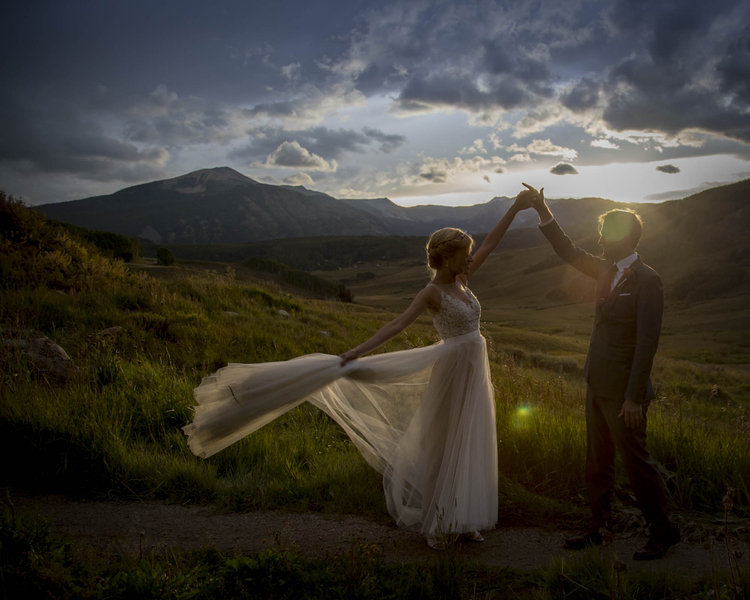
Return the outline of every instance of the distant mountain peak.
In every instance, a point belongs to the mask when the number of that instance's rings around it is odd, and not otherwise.
[[[236,180],[254,183],[259,183],[230,167],[223,166],[221,167],[207,168],[194,171],[184,175],[181,177],[200,176],[207,177],[218,180]]]
[[[258,182],[229,167],[224,166],[197,170],[190,173],[160,182],[163,188],[185,194],[198,194],[206,192],[208,184],[215,184],[224,185],[234,183],[238,183],[254,185],[258,185]]]

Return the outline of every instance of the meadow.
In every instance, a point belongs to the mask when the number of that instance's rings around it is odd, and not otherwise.
[[[19,340],[43,333],[66,350],[78,369],[63,381],[41,368],[15,343],[0,346],[0,444],[4,456],[23,456],[23,460],[4,461],[2,481],[11,499],[15,488],[37,493],[63,493],[92,500],[110,498],[215,504],[234,511],[269,509],[355,514],[388,522],[378,477],[329,417],[304,405],[206,461],[189,453],[181,427],[191,421],[192,391],[202,377],[228,363],[284,360],[311,352],[338,354],[359,343],[394,315],[424,270],[381,265],[374,278],[353,283],[354,304],[293,294],[289,284],[238,266],[181,264],[163,267],[141,258],[128,265],[4,195],[0,199],[0,324],[3,340]],[[40,592],[51,597],[124,597],[138,589],[143,597],[229,597],[253,590],[261,597],[296,597],[295,589],[310,597],[492,597],[493,590],[514,588],[521,598],[583,597],[555,564],[534,574],[500,573],[465,564],[455,557],[437,559],[425,575],[412,566],[388,566],[366,548],[355,548],[326,567],[280,550],[254,557],[225,556],[208,550],[178,558],[142,557],[107,566],[11,510],[12,500],[5,507],[0,550],[3,590]],[[580,523],[586,513],[582,499],[585,446],[581,371],[591,312],[579,304],[538,305],[531,290],[517,286],[513,305],[492,300],[505,293],[491,277],[478,281],[477,296],[487,299],[483,332],[488,339],[498,418],[501,523],[545,526]],[[655,370],[660,392],[649,413],[649,447],[665,468],[676,511],[709,520],[717,517],[750,518],[750,381],[744,332],[750,331],[742,304],[729,297],[707,307],[686,307],[665,322],[665,342]],[[621,575],[607,562],[588,555],[565,570],[568,579],[586,582],[603,597],[611,597],[615,578],[626,597],[662,598],[668,576]],[[682,588],[670,579],[675,595],[713,590],[727,597],[750,592],[750,573],[746,567],[737,586],[717,588],[709,575]],[[384,351],[425,345],[438,339],[427,318],[423,318],[384,347]],[[718,329],[711,315],[735,308],[735,326]],[[625,480],[619,479],[621,504],[632,504]],[[468,581],[479,582],[479,590],[467,590]]]

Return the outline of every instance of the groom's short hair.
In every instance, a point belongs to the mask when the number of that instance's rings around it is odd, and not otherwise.
[[[611,209],[598,217],[599,231],[601,235],[604,231],[614,232],[621,240],[628,236],[634,249],[638,246],[643,230],[643,220],[633,209]]]

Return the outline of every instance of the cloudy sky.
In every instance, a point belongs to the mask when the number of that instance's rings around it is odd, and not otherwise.
[[[750,3],[745,0],[506,0],[401,0],[212,0],[4,0],[0,13],[4,25],[0,43],[0,188],[33,204],[76,199],[208,167],[229,166],[259,181],[302,185],[340,197],[388,197],[398,203],[474,204],[498,195],[515,195],[523,180],[545,188],[549,197],[597,195],[623,201],[665,200],[750,176]]]

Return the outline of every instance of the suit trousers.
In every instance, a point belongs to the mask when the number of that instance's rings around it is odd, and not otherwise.
[[[592,513],[592,525],[598,527],[605,525],[610,516],[615,480],[615,449],[621,454],[630,484],[635,494],[638,506],[651,528],[664,526],[668,521],[668,497],[665,485],[655,462],[646,448],[646,415],[648,404],[643,405],[644,418],[639,428],[628,428],[619,414],[624,400],[595,396],[589,387],[587,394],[586,406],[587,442],[586,475],[587,494]]]

